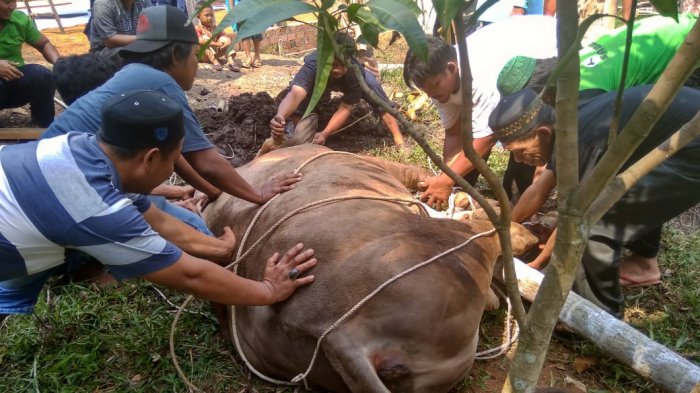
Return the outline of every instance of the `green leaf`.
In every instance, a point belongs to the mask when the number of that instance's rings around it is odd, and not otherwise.
[[[407,1],[416,8],[418,7],[411,0],[370,0],[366,4],[379,21],[381,25],[388,29],[397,31],[403,35],[406,40],[409,47],[420,59],[427,63],[428,59],[427,39],[411,7],[405,6]]]
[[[350,22],[353,22],[358,24],[362,33],[362,36],[358,37],[357,42],[364,43],[365,42],[377,48],[378,44],[379,33],[387,30],[379,23],[379,22],[372,12],[365,8],[360,4],[355,3],[348,7],[348,18]]]
[[[664,16],[671,17],[678,23],[678,5],[676,0],[650,0],[650,2],[659,13]]]
[[[304,114],[304,117],[311,113],[323,95],[326,88],[334,59],[334,55],[333,44],[330,38],[323,29],[319,29],[317,37],[317,72],[313,92],[307,108]],[[331,17],[323,13],[319,15],[319,26],[325,26],[323,19]]]
[[[459,12],[464,3],[463,1],[447,0],[433,0],[433,4],[435,8],[438,21],[443,28],[451,26],[452,21]]]
[[[398,3],[410,11],[413,15],[417,17],[422,14],[423,11],[417,5],[415,0],[391,0],[391,2]],[[374,0],[370,2],[377,3],[383,3],[389,0]]]
[[[234,15],[229,23],[236,23],[251,19],[275,19],[270,25],[299,14],[314,12],[319,10],[315,7],[300,0],[246,0],[235,5],[229,14],[233,13]]]
[[[235,41],[237,42],[244,38],[263,33],[266,29],[275,23],[292,17],[298,15],[318,11],[315,7],[297,0],[275,0],[274,8],[262,11],[249,18],[245,19],[245,22],[239,30]],[[234,23],[239,22],[238,18],[233,18]],[[252,0],[248,0],[238,4],[245,4]],[[266,1],[264,0],[256,0],[259,1]]]

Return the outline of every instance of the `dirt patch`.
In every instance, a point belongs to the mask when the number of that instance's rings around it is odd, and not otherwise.
[[[208,101],[218,103],[207,108],[196,109],[195,113],[208,137],[219,149],[221,153],[235,166],[244,165],[253,159],[266,138],[270,137],[269,123],[276,113],[279,104],[289,89],[283,89],[274,99],[266,92],[251,93],[247,92],[229,98],[227,103],[204,87],[198,94],[205,96],[213,95]],[[385,130],[378,116],[372,112],[371,108],[366,102],[362,101],[353,108],[351,116],[339,133],[328,139],[327,144],[332,149],[354,152],[358,152],[377,147],[389,146],[393,144],[390,134]],[[340,97],[322,99],[316,111],[319,115],[319,130],[323,129],[340,104]]]

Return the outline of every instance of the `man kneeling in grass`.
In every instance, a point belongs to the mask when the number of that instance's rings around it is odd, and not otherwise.
[[[292,247],[281,258],[277,252],[268,259],[264,280],[259,282],[243,278],[209,260],[221,263],[229,262],[235,246],[235,237],[228,226],[220,238],[206,236],[155,207],[144,195],[170,176],[182,148],[184,132],[182,107],[163,93],[141,90],[115,95],[106,101],[102,111],[102,125],[97,135],[75,132],[26,144],[0,147],[0,253],[0,321],[10,314],[30,314],[40,291],[49,276],[74,267],[65,256],[65,250],[79,250],[92,256],[109,268],[111,274],[119,280],[140,276],[152,282],[222,304],[257,305],[270,304],[285,300],[300,286],[312,283],[313,275],[292,280],[288,274],[293,268],[302,273],[316,265],[312,249],[303,250],[302,244]]]

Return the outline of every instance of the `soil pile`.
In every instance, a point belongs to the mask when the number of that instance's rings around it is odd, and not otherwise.
[[[270,137],[269,123],[276,113],[279,103],[287,93],[286,88],[273,99],[267,92],[251,93],[244,93],[237,96],[231,96],[226,107],[222,108],[215,107],[194,110],[208,138],[219,148],[221,153],[235,166],[240,166],[252,160],[266,138]],[[352,114],[340,132],[327,139],[327,146],[333,149],[356,152],[374,147],[391,146],[393,141],[389,133],[385,131],[379,118],[371,111],[371,107],[366,102],[362,101],[353,107]],[[319,104],[316,111],[319,115],[319,131],[325,126],[340,104],[340,97],[324,97]]]

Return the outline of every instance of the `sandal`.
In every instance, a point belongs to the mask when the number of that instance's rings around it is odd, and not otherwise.
[[[232,63],[228,63],[230,64],[227,64],[227,67],[230,71],[235,72],[239,72],[241,71],[239,67],[238,67]]]
[[[241,67],[244,68],[252,68],[252,61],[248,60],[245,60],[241,62]]]
[[[212,66],[213,69],[217,71],[221,71],[223,70],[223,66],[220,64],[216,64]]]
[[[262,66],[261,61],[260,59],[255,59],[251,64],[252,67],[255,68],[260,68]]]

